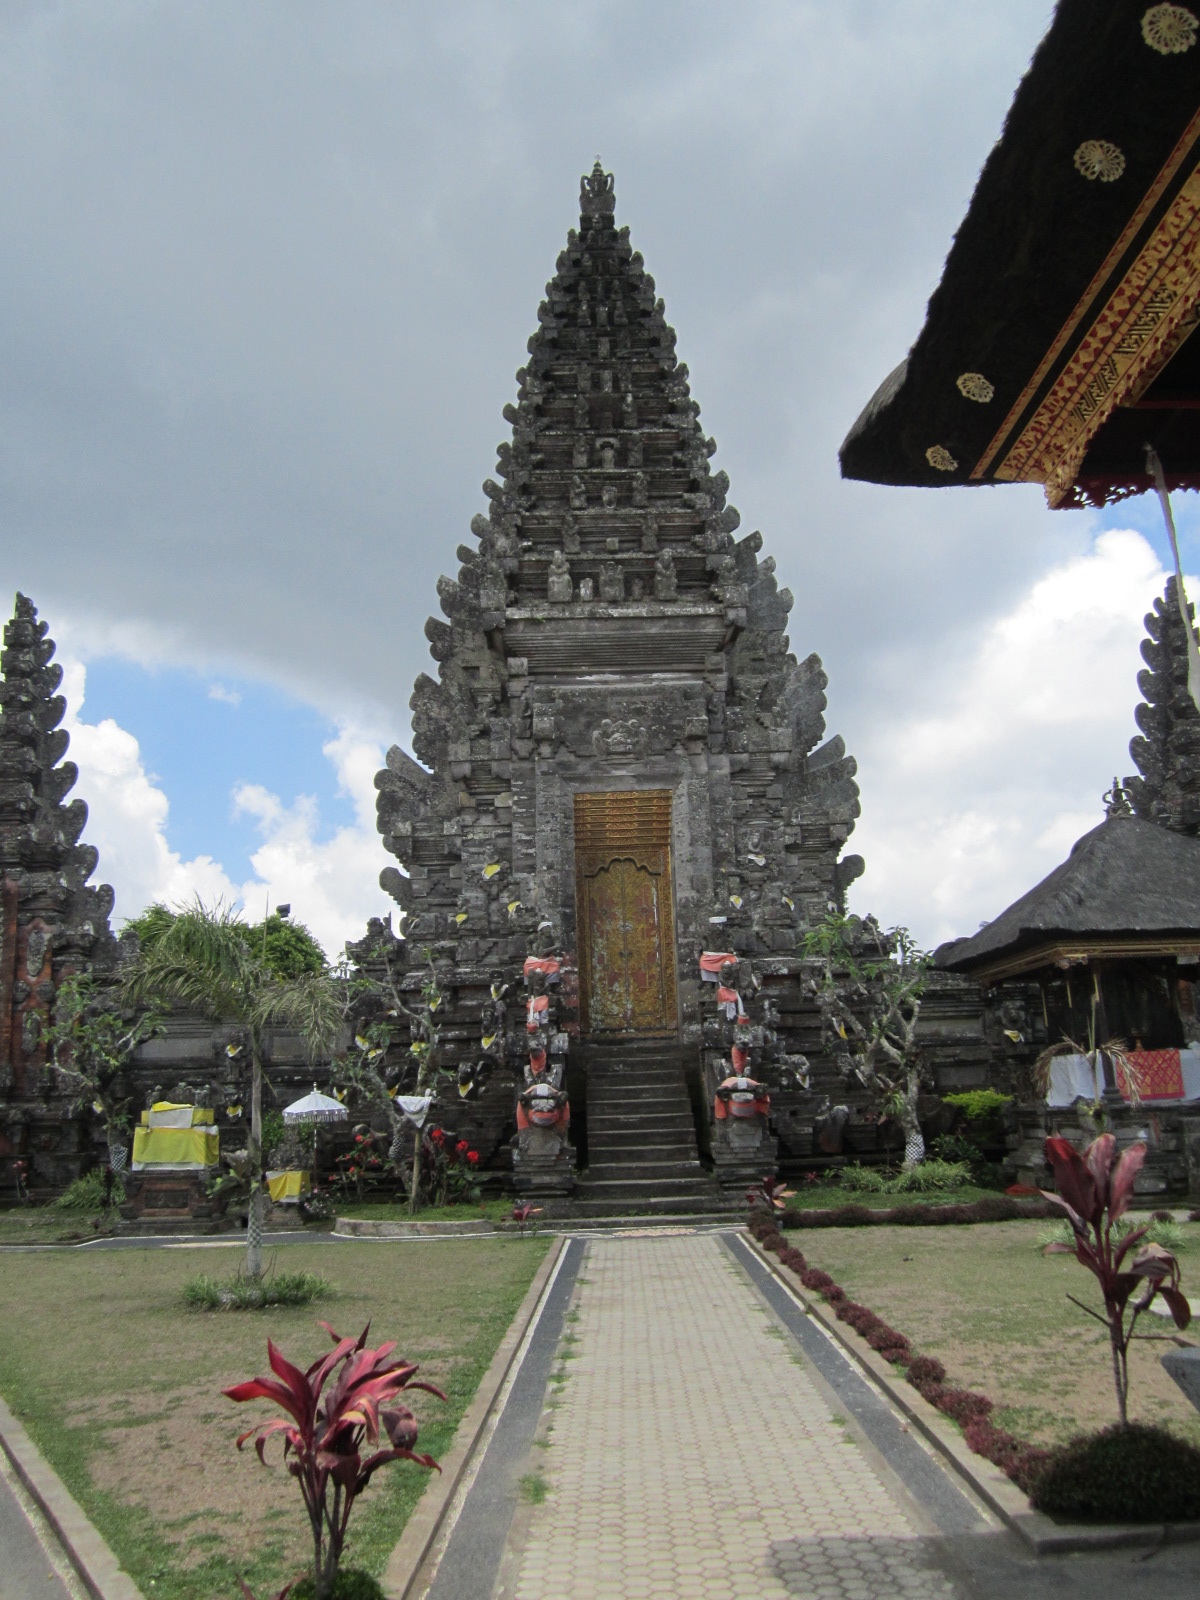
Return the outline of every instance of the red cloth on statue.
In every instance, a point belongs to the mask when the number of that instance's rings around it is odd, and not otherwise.
[[[702,951],[699,960],[701,975],[707,981],[716,981],[723,965],[737,961],[736,955],[730,952],[718,952]]]
[[[527,1032],[536,1032],[540,1026],[548,1025],[549,998],[546,994],[538,996],[531,996],[527,1004]]]
[[[558,957],[540,957],[530,956],[525,959],[523,970],[523,974],[527,979],[531,973],[537,972],[542,974],[549,983],[560,976],[561,962]]]
[[[1182,1099],[1184,1095],[1181,1056],[1178,1049],[1127,1052],[1136,1074],[1139,1093],[1142,1099]],[[1116,1080],[1119,1091],[1124,1098],[1130,1099],[1130,1089],[1125,1072],[1118,1061],[1116,1068]]]

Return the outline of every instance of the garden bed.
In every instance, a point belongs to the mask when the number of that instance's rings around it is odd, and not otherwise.
[[[804,1249],[811,1265],[830,1275],[850,1295],[904,1334],[921,1353],[942,1360],[953,1383],[983,1391],[996,1402],[996,1424],[1036,1444],[1050,1445],[1116,1420],[1106,1332],[1066,1299],[1067,1292],[1099,1310],[1094,1282],[1069,1255],[1043,1256],[1037,1242],[1047,1224],[1022,1220],[977,1227],[827,1229],[805,1236]],[[1130,1420],[1161,1424],[1200,1447],[1200,1416],[1160,1366],[1160,1355],[1175,1347],[1170,1343],[1136,1341],[1130,1353]],[[1184,1289],[1200,1311],[1200,1225],[1185,1223],[1179,1250]],[[1174,1330],[1169,1320],[1147,1315],[1140,1325],[1144,1332],[1166,1336]]]
[[[312,1547],[295,1482],[278,1466],[264,1471],[252,1453],[237,1454],[233,1439],[270,1406],[237,1408],[221,1396],[220,1388],[265,1371],[267,1335],[302,1366],[330,1348],[316,1318],[356,1336],[370,1318],[373,1340],[393,1339],[450,1396],[448,1405],[419,1393],[413,1403],[422,1423],[419,1448],[441,1455],[545,1253],[547,1239],[432,1240],[426,1247],[381,1252],[370,1244],[295,1244],[278,1253],[281,1267],[318,1272],[333,1280],[336,1297],[317,1306],[214,1316],[184,1309],[181,1286],[201,1272],[232,1276],[244,1259],[244,1245],[0,1257],[0,1298],[10,1309],[0,1353],[0,1391],[144,1593],[172,1600],[210,1600],[237,1592],[236,1573],[246,1574],[256,1594],[268,1594],[301,1569]],[[346,1563],[379,1574],[429,1476],[423,1469],[402,1462],[382,1469],[363,1498],[348,1540]]]

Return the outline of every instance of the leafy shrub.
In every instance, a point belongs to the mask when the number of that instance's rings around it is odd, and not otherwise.
[[[1018,1438],[1005,1430],[998,1428],[987,1416],[971,1419],[964,1425],[964,1438],[969,1448],[1001,1469],[1027,1495],[1031,1494],[1049,1453]]]
[[[271,1156],[284,1142],[289,1130],[280,1111],[272,1109],[263,1112],[261,1120],[261,1149],[265,1160]]]
[[[842,1169],[839,1178],[840,1186],[845,1190],[862,1193],[889,1193],[889,1177],[882,1168],[868,1167],[852,1162]]]
[[[779,1225],[790,1230],[839,1226],[876,1225],[916,1225],[963,1224],[1057,1217],[1060,1213],[1057,1207],[1045,1201],[1021,1203],[1007,1195],[985,1196],[976,1202],[943,1204],[915,1204],[875,1209],[854,1205],[824,1210],[785,1210],[778,1219]]]
[[[93,1168],[72,1182],[65,1192],[51,1203],[58,1209],[85,1212],[103,1211],[106,1207],[106,1168]],[[117,1207],[125,1201],[125,1193],[123,1182],[118,1175],[113,1173],[107,1199],[108,1207]]]
[[[1200,1519],[1200,1449],[1173,1436],[1163,1428],[1136,1423],[1110,1426],[1100,1432],[1083,1436],[1050,1452],[1032,1488],[1031,1501],[1038,1510],[1073,1519],[1139,1523]]]
[[[977,1391],[939,1386],[936,1393],[931,1398],[935,1407],[963,1427],[969,1422],[989,1416],[994,1408],[991,1399]]]
[[[839,1182],[843,1188],[858,1193],[893,1194],[953,1191],[970,1182],[971,1172],[966,1162],[931,1159],[900,1170],[893,1174],[882,1169],[851,1164],[842,1169]]]
[[[358,1569],[347,1569],[338,1573],[331,1592],[331,1600],[386,1600],[385,1592],[374,1578]],[[316,1589],[312,1577],[304,1577],[290,1592],[290,1600],[314,1600]]]
[[[257,1280],[239,1277],[225,1284],[208,1275],[201,1275],[186,1282],[181,1292],[186,1307],[198,1310],[226,1310],[261,1309],[272,1306],[301,1306],[332,1297],[334,1287],[323,1277],[307,1270],[287,1273],[280,1273]]]
[[[946,1368],[937,1358],[926,1356],[917,1356],[909,1364],[907,1375],[908,1381],[915,1386],[925,1383],[942,1384],[946,1377]]]
[[[1112,1236],[1115,1241],[1121,1242],[1137,1229],[1145,1227],[1143,1238],[1149,1243],[1161,1246],[1172,1251],[1178,1249],[1184,1240],[1183,1228],[1167,1214],[1167,1220],[1153,1220],[1148,1223],[1143,1223],[1125,1216],[1112,1226]],[[1043,1248],[1051,1244],[1069,1246],[1073,1252],[1075,1245],[1075,1236],[1069,1221],[1064,1221],[1057,1226],[1039,1231],[1037,1238],[1038,1245]]]
[[[961,1111],[966,1121],[980,1121],[1001,1113],[1012,1101],[1012,1097],[989,1088],[944,1095],[943,1103]]]

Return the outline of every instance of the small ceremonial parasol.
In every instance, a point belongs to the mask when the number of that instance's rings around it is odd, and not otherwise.
[[[289,1124],[306,1122],[321,1123],[347,1120],[349,1116],[347,1109],[341,1102],[320,1092],[314,1084],[311,1093],[289,1105],[283,1111],[284,1122]]]

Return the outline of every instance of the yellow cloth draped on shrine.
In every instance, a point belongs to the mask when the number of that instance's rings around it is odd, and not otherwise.
[[[300,1170],[267,1171],[267,1183],[270,1199],[276,1203],[295,1201],[311,1191],[311,1173]]]
[[[215,1128],[198,1126],[189,1128],[156,1128],[140,1127],[135,1129],[132,1162],[134,1170],[144,1165],[211,1167],[219,1162],[219,1135]]]
[[[156,1102],[148,1111],[142,1110],[140,1121],[141,1127],[175,1129],[215,1124],[215,1116],[212,1109],[168,1102]]]

